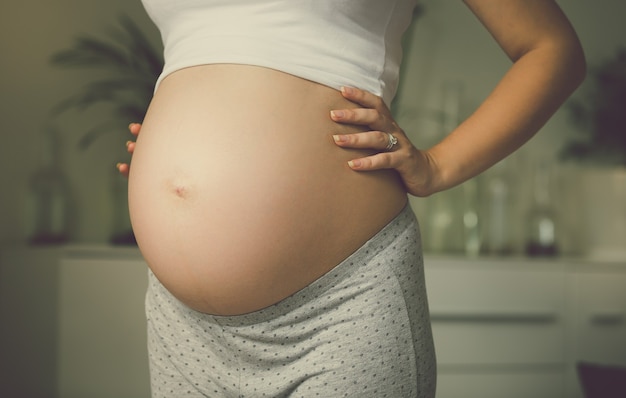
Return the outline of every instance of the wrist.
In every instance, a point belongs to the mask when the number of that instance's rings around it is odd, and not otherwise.
[[[439,155],[436,146],[422,152],[425,159],[425,165],[428,171],[427,173],[428,177],[427,181],[424,185],[425,191],[427,192],[427,196],[443,191],[451,187],[447,181],[448,174],[443,164],[442,159]]]

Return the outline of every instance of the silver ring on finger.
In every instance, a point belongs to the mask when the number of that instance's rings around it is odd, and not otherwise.
[[[386,133],[388,134],[388,142],[386,147],[385,150],[388,151],[392,150],[394,147],[398,142],[397,138],[390,133]]]

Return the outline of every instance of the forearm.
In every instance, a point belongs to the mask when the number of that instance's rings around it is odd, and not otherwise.
[[[331,118],[336,122],[367,126],[371,131],[334,137],[337,145],[346,148],[375,149],[379,151],[370,156],[354,159],[347,163],[355,171],[370,171],[384,169],[396,169],[408,193],[415,196],[426,196],[455,186],[487,169],[520,147],[539,130],[583,80],[586,68],[582,48],[571,25],[554,0],[464,0],[469,7],[513,62],[512,66],[492,92],[472,115],[441,142],[428,150],[417,149],[397,124],[380,98],[358,89],[342,90],[344,97],[364,107],[331,112]],[[390,137],[398,141],[390,150]]]
[[[476,111],[441,142],[427,151],[437,171],[433,186],[435,192],[452,187],[479,174],[516,150],[531,138],[547,121],[581,82],[585,72],[584,62],[580,51],[562,49],[558,52],[548,46],[528,52],[517,60],[493,91]]]

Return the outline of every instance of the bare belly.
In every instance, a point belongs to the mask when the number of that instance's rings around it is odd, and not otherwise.
[[[198,311],[224,315],[241,314],[267,307],[303,288],[345,259],[393,218],[406,203],[406,194],[396,174],[391,171],[360,173],[348,168],[347,161],[367,153],[336,147],[331,134],[357,131],[357,127],[337,125],[329,117],[329,110],[356,106],[343,99],[336,90],[273,70],[251,66],[211,65],[184,69],[167,77],[157,91],[145,119],[132,161],[129,185],[129,203],[133,227],[141,251],[151,269],[168,290],[181,301]]]

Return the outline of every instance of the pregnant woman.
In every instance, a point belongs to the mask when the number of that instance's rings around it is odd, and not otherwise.
[[[141,251],[151,270],[146,304],[153,397],[337,397],[434,397],[435,364],[417,223],[407,203],[407,194],[426,196],[454,186],[476,175],[517,149],[539,129],[583,79],[585,66],[578,38],[556,4],[550,0],[465,0],[514,64],[477,111],[435,147],[425,150],[416,149],[390,115],[389,106],[397,88],[402,34],[410,23],[415,0],[142,0],[162,35],[165,51],[165,66],[143,124],[130,126],[139,139],[128,146],[133,155],[132,166],[118,165],[121,172],[129,176],[129,201],[132,223]]]

